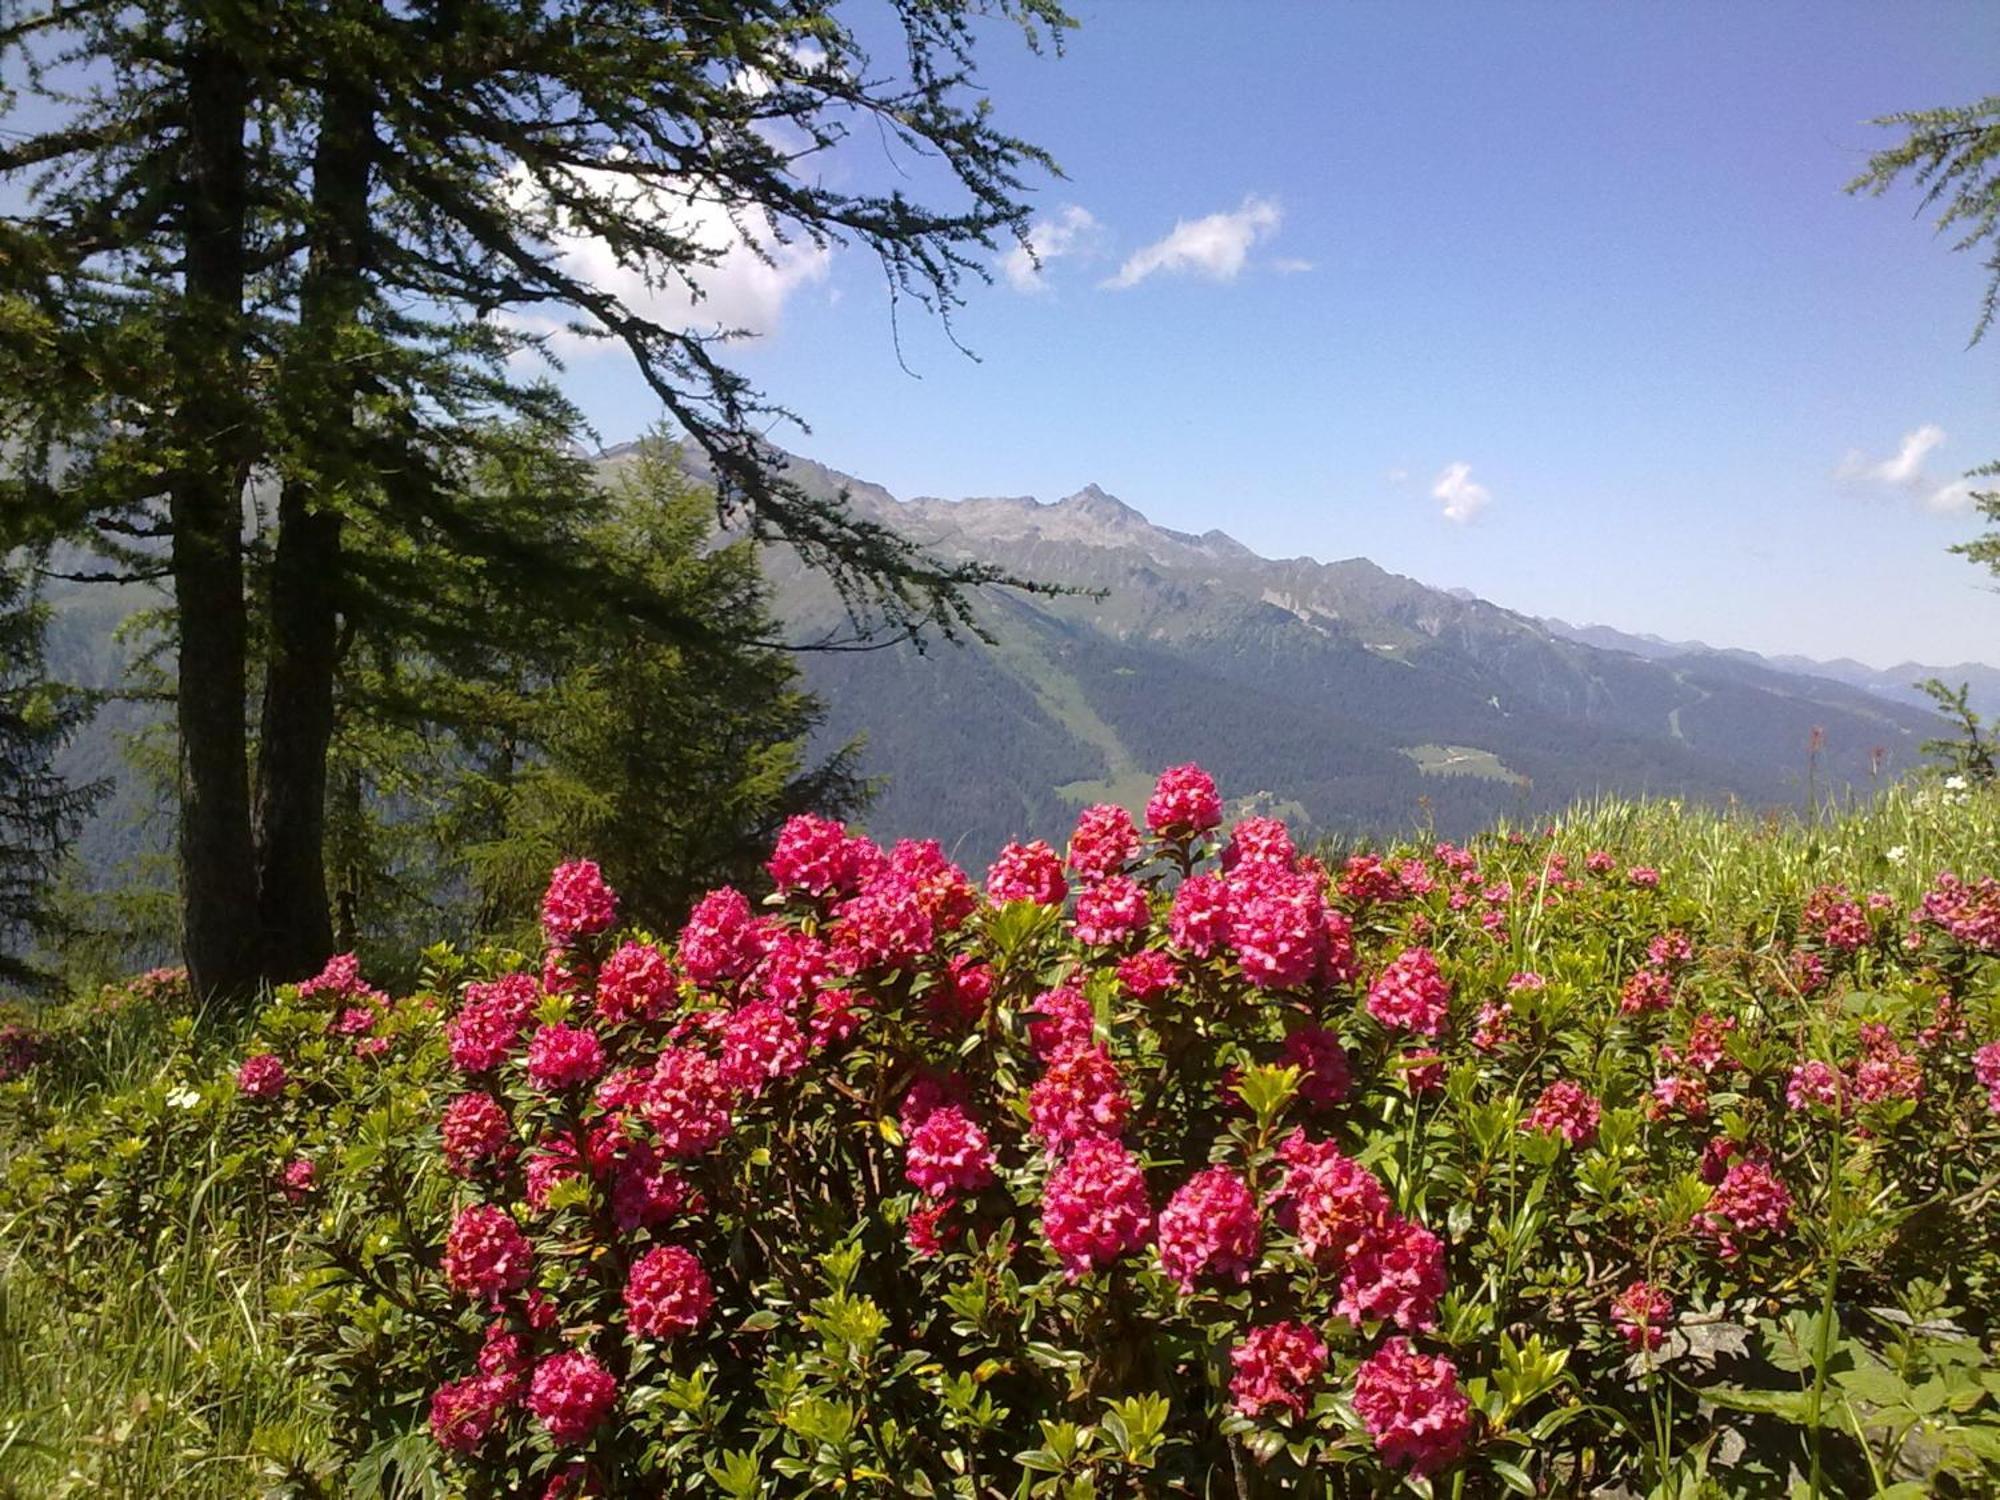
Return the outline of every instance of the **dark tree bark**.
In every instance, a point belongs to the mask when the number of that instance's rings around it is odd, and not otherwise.
[[[182,319],[174,340],[177,388],[173,421],[179,454],[169,496],[173,530],[172,563],[178,618],[178,719],[181,783],[179,844],[184,956],[196,994],[239,998],[254,989],[259,973],[246,763],[246,615],[244,594],[242,490],[254,441],[249,424],[239,340],[246,272],[246,160],[244,138],[249,92],[245,69],[226,44],[211,37],[196,44],[189,58]]]
[[[328,895],[324,849],[327,755],[335,724],[335,678],[338,665],[341,525],[335,493],[356,478],[354,400],[358,380],[339,361],[350,352],[342,331],[353,326],[363,299],[373,115],[366,94],[337,86],[329,88],[314,164],[313,214],[319,234],[301,293],[301,353],[287,374],[284,402],[293,430],[304,442],[281,489],[269,601],[270,631],[256,773],[255,833],[264,978],[275,985],[315,973],[331,953],[335,935]]]
[[[334,729],[339,516],[312,507],[309,482],[293,479],[282,486],[278,512],[280,529],[271,569],[270,644],[262,703],[254,814],[263,977],[272,984],[297,981],[318,971],[332,951],[333,931],[323,860],[327,750]]]

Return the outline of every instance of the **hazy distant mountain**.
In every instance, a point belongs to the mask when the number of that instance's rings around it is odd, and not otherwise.
[[[1909,661],[1887,669],[1877,669],[1850,658],[1818,659],[1796,655],[1765,656],[1735,648],[1714,648],[1700,642],[1671,642],[1654,635],[1625,633],[1603,625],[1572,626],[1558,619],[1545,619],[1540,622],[1560,637],[1611,650],[1619,650],[1652,659],[1708,654],[1725,656],[1782,671],[1826,678],[1905,705],[1929,708],[1933,701],[1915,686],[1920,681],[1935,678],[1952,687],[1967,684],[1971,706],[1988,720],[2000,719],[2000,668],[1972,661],[1939,667]]]
[[[1050,599],[993,593],[985,617],[996,642],[805,658],[808,677],[830,704],[830,735],[867,735],[866,768],[888,780],[870,821],[878,834],[930,833],[962,840],[971,855],[1018,834],[1060,835],[1079,803],[1105,798],[1137,802],[1158,767],[1194,758],[1216,772],[1228,793],[1274,801],[1323,832],[1390,831],[1429,819],[1442,831],[1462,832],[1504,813],[1545,811],[1601,789],[1777,804],[1803,799],[1811,730],[1826,730],[1819,784],[1860,784],[1916,765],[1918,742],[1938,729],[1932,714],[1866,688],[1704,648],[1587,639],[1458,591],[1435,589],[1360,559],[1264,559],[1219,530],[1196,535],[1163,528],[1095,483],[1051,504],[1027,497],[903,500],[810,461],[794,462],[792,477],[823,494],[846,489],[854,506],[941,551],[1103,595]],[[837,617],[825,590],[781,557],[771,561],[782,611],[800,637],[827,629]]]

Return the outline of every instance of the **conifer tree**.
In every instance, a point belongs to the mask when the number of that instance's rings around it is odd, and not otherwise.
[[[54,764],[58,752],[89,711],[86,698],[45,679],[43,641],[48,611],[29,589],[26,567],[0,565],[0,989],[38,987],[48,976],[33,963],[35,946],[51,934],[54,918],[50,899],[57,868],[84,818],[104,790],[101,784],[70,786]]]
[[[1847,186],[1849,191],[1881,196],[1906,179],[1921,190],[1921,211],[1934,213],[1937,232],[1952,236],[1951,249],[1981,253],[1987,278],[1969,343],[1978,345],[2000,315],[2000,93],[1967,105],[1898,113],[1873,122],[1904,133],[1901,142],[1871,156],[1867,169]],[[1969,471],[1967,479],[1993,482],[1972,489],[1970,500],[1989,527],[1985,533],[1950,549],[2000,575],[2000,460]]]
[[[575,542],[643,575],[657,594],[704,623],[706,634],[670,642],[618,610],[581,606],[559,631],[546,629],[543,614],[472,568],[428,568],[428,608],[482,622],[482,629],[420,658],[383,633],[357,642],[342,673],[340,726],[331,762],[337,790],[330,856],[337,910],[351,935],[413,922],[403,946],[451,934],[519,938],[532,929],[548,868],[583,853],[599,861],[633,919],[666,932],[703,891],[725,881],[755,887],[770,842],[783,818],[807,808],[838,816],[857,810],[867,789],[852,772],[852,747],[813,750],[821,708],[800,686],[795,658],[760,642],[776,631],[754,549],[743,539],[717,544],[712,496],[691,482],[670,446],[651,441],[623,458],[593,505],[573,518]],[[424,626],[412,633],[437,642],[442,632]]]
[[[1002,131],[973,89],[972,48],[980,25],[1016,22],[1032,43],[1068,24],[1051,0],[884,0],[864,22],[890,40],[871,57],[853,7],[824,0],[740,0],[696,7],[463,0],[384,8],[373,0],[17,0],[0,14],[0,66],[35,103],[34,128],[5,137],[0,165],[28,206],[0,223],[0,417],[15,435],[0,500],[45,532],[93,535],[114,565],[170,573],[176,598],[184,945],[197,989],[235,992],[315,967],[332,941],[322,857],[340,654],[378,594],[356,576],[346,539],[363,527],[490,564],[546,599],[591,590],[667,641],[693,629],[633,571],[595,556],[539,549],[498,522],[473,476],[522,428],[560,447],[581,425],[548,384],[523,380],[515,356],[568,330],[616,344],[717,478],[720,517],[755,537],[783,540],[836,583],[862,631],[951,633],[971,624],[969,589],[1007,579],[977,565],[942,560],[785,480],[760,434],[784,415],[724,362],[732,329],[701,324],[701,280],[738,239],[765,256],[789,242],[856,244],[879,258],[891,295],[947,318],[1001,236],[1022,233],[1026,175],[1050,167],[1042,152]],[[639,284],[687,293],[685,310],[595,282],[566,251],[599,245]],[[254,505],[246,545],[245,500],[253,477],[275,487],[275,505]],[[887,150],[889,187],[851,170]],[[554,510],[580,503],[574,486],[543,497]]]

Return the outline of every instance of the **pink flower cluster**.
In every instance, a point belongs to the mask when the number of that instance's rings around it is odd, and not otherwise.
[[[738,890],[727,886],[706,893],[693,909],[680,934],[679,955],[683,967],[695,984],[712,987],[740,978],[749,972],[760,956],[758,932],[747,898]]]
[[[1028,1106],[1031,1133],[1056,1157],[1078,1142],[1095,1137],[1116,1137],[1122,1132],[1132,1104],[1116,1062],[1103,1047],[1092,1044],[1074,1044],[1060,1048],[1049,1058],[1046,1070],[1029,1091]]]
[[[1025,901],[1047,906],[1061,905],[1069,892],[1060,859],[1045,842],[1038,840],[1028,844],[1012,843],[1003,848],[989,870],[987,885],[989,899],[996,904]]]
[[[678,979],[666,955],[654,945],[626,941],[599,966],[593,1008],[598,1019],[609,1026],[632,1020],[655,1021],[670,1012],[678,1002]]]
[[[464,1004],[446,1027],[447,1044],[453,1063],[461,1071],[474,1076],[490,1071],[512,1055],[519,1045],[521,1037],[542,996],[533,977],[516,972],[490,982],[468,985]]]
[[[1158,950],[1149,949],[1128,955],[1119,962],[1116,972],[1122,992],[1129,998],[1140,1003],[1153,1000],[1169,993],[1180,983],[1182,976],[1180,967],[1171,956]]]
[[[1250,1328],[1230,1351],[1233,1370],[1230,1388],[1237,1410],[1252,1418],[1270,1407],[1281,1407],[1296,1417],[1304,1417],[1312,1389],[1325,1371],[1329,1353],[1324,1341],[1314,1330],[1292,1320]]]
[[[1205,833],[1219,826],[1223,815],[1222,800],[1212,778],[1198,765],[1188,764],[1170,768],[1161,774],[1146,807],[1146,823],[1151,832],[1164,838],[1182,839]]]
[[[1862,1053],[1853,1066],[1854,1096],[1859,1103],[1868,1104],[1894,1099],[1916,1100],[1922,1096],[1924,1088],[1923,1058],[1904,1050],[1886,1023],[1863,1023],[1859,1030]]]
[[[1743,1250],[1747,1241],[1758,1237],[1782,1235],[1790,1226],[1793,1199],[1788,1189],[1763,1163],[1746,1159],[1728,1168],[1715,1188],[1705,1211],[1696,1219],[1700,1230],[1715,1241],[1723,1258],[1733,1259]]]
[[[1142,1171],[1121,1142],[1106,1137],[1091,1136],[1079,1141],[1072,1152],[1051,1172],[1044,1191],[1042,1227],[1049,1244],[1072,1281],[1145,1245],[1153,1231],[1153,1216]]]
[[[362,979],[358,956],[352,952],[332,956],[318,974],[299,983],[297,992],[300,999],[314,999],[326,1002],[349,1002],[369,1011],[372,1019],[373,1012],[387,1006],[388,998],[382,992],[367,985]],[[149,980],[160,974],[176,975],[184,979],[184,971],[165,971],[157,970],[144,977]]]
[[[280,1185],[287,1201],[295,1205],[304,1202],[317,1189],[317,1165],[311,1158],[298,1157],[287,1164],[281,1176]]]
[[[1386,1027],[1436,1038],[1445,1028],[1451,995],[1429,948],[1415,947],[1404,950],[1387,966],[1370,987],[1365,1005],[1369,1014]]]
[[[550,1356],[535,1368],[528,1396],[528,1407],[556,1443],[575,1446],[587,1440],[610,1414],[618,1394],[617,1380],[610,1370],[588,1353],[573,1350]]]
[[[530,1083],[537,1089],[552,1091],[572,1088],[594,1080],[604,1071],[605,1058],[602,1046],[594,1032],[564,1023],[542,1025],[535,1033],[527,1050],[527,1071]]]
[[[1332,952],[1347,939],[1346,919],[1326,908],[1320,881],[1312,872],[1261,862],[1244,862],[1224,876],[1228,918],[1228,943],[1246,979],[1263,989],[1293,989],[1320,978]],[[1351,942],[1344,955],[1351,959]]]
[[[1694,957],[1694,946],[1686,933],[1677,928],[1655,936],[1649,943],[1647,951],[1649,962],[1656,967],[1669,970],[1680,968],[1691,962]]]
[[[1144,889],[1129,876],[1113,874],[1086,888],[1077,898],[1073,928],[1079,942],[1096,946],[1115,945],[1143,934],[1150,920],[1150,909]]]
[[[628,1326],[633,1332],[650,1338],[673,1339],[695,1331],[707,1318],[715,1300],[712,1285],[697,1256],[679,1245],[659,1245],[649,1250],[632,1265],[623,1294]]]
[[[666,1155],[678,1159],[690,1159],[705,1154],[731,1131],[736,1093],[727,1082],[717,1061],[706,1053],[692,1047],[670,1046],[661,1052],[650,1075],[634,1082],[636,1107]]]
[[[985,1132],[954,1103],[929,1110],[910,1134],[906,1152],[906,1174],[914,1185],[931,1198],[944,1198],[960,1192],[978,1192],[993,1181],[993,1156]]]
[[[1673,1303],[1664,1291],[1642,1278],[1632,1282],[1614,1298],[1612,1305],[1613,1321],[1631,1349],[1651,1351],[1661,1347],[1672,1324]]]
[[[604,879],[597,863],[587,860],[574,860],[562,864],[554,871],[543,901],[540,920],[549,946],[560,949],[572,946],[579,939],[607,931],[615,923],[617,911],[616,895]]]
[[[245,1058],[237,1070],[236,1079],[237,1087],[243,1095],[253,1098],[269,1098],[281,1093],[289,1082],[289,1074],[282,1060],[273,1053],[258,1053]]]
[[[477,1452],[489,1439],[507,1408],[492,1383],[481,1377],[469,1377],[442,1385],[432,1395],[428,1411],[428,1424],[434,1440],[446,1451],[464,1456]]]
[[[1819,1060],[1808,1060],[1794,1066],[1788,1079],[1786,1097],[1788,1107],[1795,1111],[1817,1108],[1840,1111],[1844,1089],[1844,1076],[1829,1063]]]
[[[1399,872],[1374,855],[1356,855],[1347,858],[1338,882],[1338,888],[1342,897],[1358,906],[1399,902],[1408,894]]]
[[[1112,804],[1099,804],[1084,808],[1071,835],[1067,857],[1068,867],[1086,883],[1095,883],[1120,872],[1137,858],[1140,848],[1139,834],[1130,814],[1122,807]]]
[[[444,1275],[453,1286],[477,1300],[492,1302],[504,1293],[524,1286],[533,1266],[533,1248],[512,1217],[504,1208],[482,1203],[459,1211],[448,1231],[443,1262]]]
[[[880,868],[881,852],[869,839],[851,834],[841,822],[809,814],[801,814],[788,819],[781,830],[766,868],[780,893],[798,892],[816,899],[851,896]]]
[[[2000,1115],[2000,1040],[1983,1046],[1974,1053],[1975,1076],[1979,1084],[1987,1090],[1989,1110]]]
[[[1474,1432],[1474,1411],[1458,1382],[1456,1368],[1448,1358],[1417,1353],[1405,1338],[1393,1337],[1361,1364],[1356,1374],[1354,1405],[1384,1461],[1425,1477],[1455,1462],[1468,1447]]]
[[[1917,923],[1938,927],[1962,944],[1984,954],[2000,955],[2000,877],[1988,876],[1970,884],[1949,873],[1939,875],[1922,899],[1914,919]]]
[[[1314,1142],[1297,1130],[1280,1145],[1280,1158],[1287,1166],[1281,1191],[1285,1213],[1306,1255],[1341,1278],[1336,1309],[1356,1325],[1385,1320],[1411,1332],[1434,1326],[1438,1303],[1446,1288],[1444,1246],[1429,1229],[1396,1213],[1385,1188],[1373,1174],[1328,1142]]]
[[[809,1049],[808,1036],[788,1009],[777,1001],[751,1000],[739,1006],[725,1017],[718,1031],[720,1076],[737,1092],[752,1095],[761,1092],[770,1082],[796,1074],[807,1064]]]
[[[1852,953],[1866,946],[1872,938],[1872,928],[1867,914],[1861,905],[1853,900],[1844,886],[1824,884],[1813,891],[1803,907],[1800,924],[1802,931],[1815,937],[1830,950],[1843,953]]]
[[[1640,968],[1625,982],[1620,997],[1620,1012],[1629,1016],[1661,1012],[1671,1008],[1674,996],[1674,982],[1671,974],[1661,968]]]
[[[1247,1280],[1261,1249],[1261,1229],[1255,1200],[1241,1175],[1226,1167],[1213,1167],[1197,1174],[1174,1193],[1158,1219],[1158,1249],[1163,1270],[1186,1293],[1192,1293],[1203,1275],[1240,1282]]]
[[[1589,1092],[1573,1081],[1557,1080],[1544,1089],[1524,1122],[1524,1128],[1556,1134],[1573,1146],[1585,1145],[1595,1139],[1599,1125],[1600,1104]]]
[[[1232,873],[1242,868],[1259,866],[1288,871],[1295,869],[1298,856],[1288,829],[1281,819],[1264,816],[1249,816],[1235,823],[1222,853],[1220,862],[1224,872]]]
[[[1095,1013],[1089,1001],[1078,989],[1067,985],[1040,994],[1031,1007],[1031,1012],[1045,1019],[1030,1022],[1027,1029],[1030,1045],[1037,1056],[1047,1062],[1067,1047],[1092,1043],[1095,1036]]]
[[[489,1093],[477,1091],[456,1096],[445,1110],[440,1126],[443,1151],[450,1171],[469,1178],[487,1167],[503,1163],[512,1156],[512,1123],[502,1105]]]

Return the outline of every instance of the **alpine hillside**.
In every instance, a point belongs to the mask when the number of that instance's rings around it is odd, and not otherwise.
[[[1502,814],[1541,814],[1591,792],[1649,793],[1775,805],[1866,784],[1916,765],[1920,742],[1940,727],[1934,714],[1879,692],[1730,652],[1616,649],[1576,639],[1562,627],[1390,573],[1361,557],[1334,562],[1261,557],[1218,529],[1194,535],[1163,528],[1095,484],[1049,504],[1030,497],[898,500],[883,488],[794,457],[789,476],[937,550],[1080,591],[1057,598],[988,591],[983,623],[992,640],[807,656],[808,680],[827,702],[829,739],[865,738],[864,769],[884,780],[868,823],[879,837],[949,829],[971,859],[1018,835],[1059,838],[1081,803],[1142,800],[1153,767],[1197,759],[1230,787],[1271,789],[1264,801],[1325,835],[1383,834],[1425,824],[1457,836]],[[843,616],[827,588],[781,554],[766,563],[795,640],[839,635]]]

